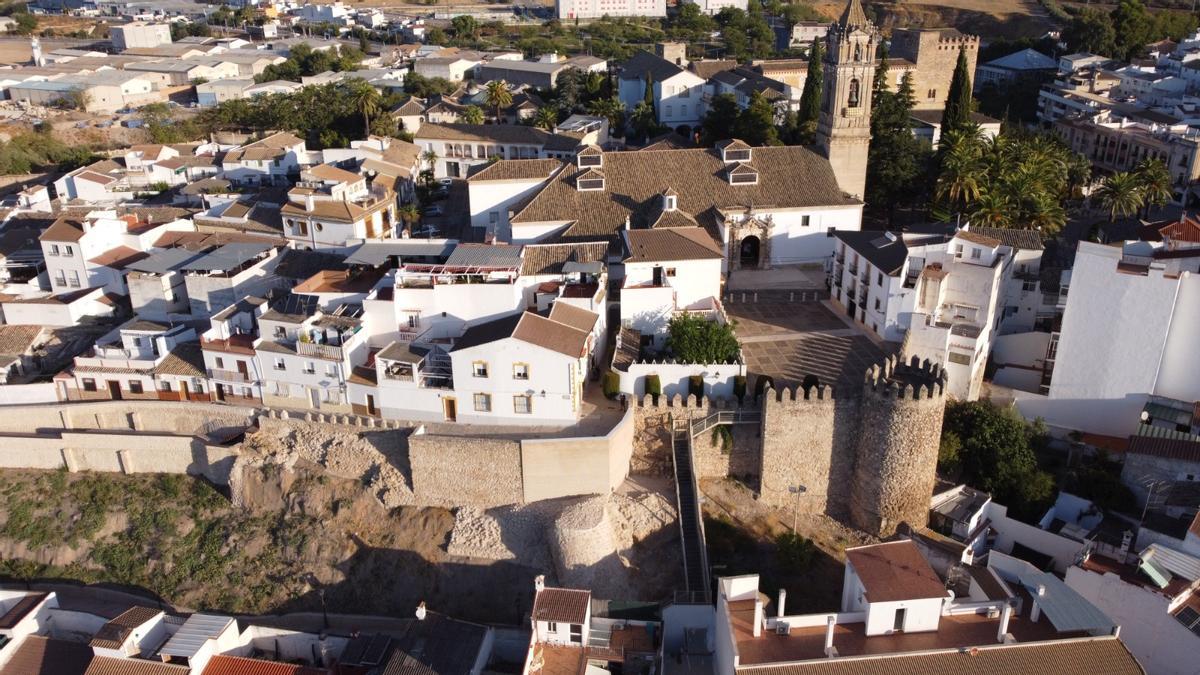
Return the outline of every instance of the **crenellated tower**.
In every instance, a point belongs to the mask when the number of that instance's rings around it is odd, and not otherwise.
[[[871,135],[871,91],[880,36],[876,28],[867,18],[860,0],[850,0],[839,20],[832,25],[826,36],[826,52],[824,61],[822,102],[815,141],[820,152],[829,159],[841,190],[859,199],[864,196],[869,144]]]

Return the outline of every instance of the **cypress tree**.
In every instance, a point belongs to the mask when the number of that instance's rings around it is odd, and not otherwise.
[[[812,143],[820,113],[823,90],[823,68],[824,52],[821,40],[816,38],[809,52],[808,70],[799,105],[798,125],[799,131],[799,141],[803,144]]]
[[[965,48],[960,50],[959,56],[951,82],[942,119],[941,130],[943,134],[966,127],[970,122],[970,117],[973,107],[970,73]]]

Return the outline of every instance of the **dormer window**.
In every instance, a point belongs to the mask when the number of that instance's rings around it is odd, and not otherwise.
[[[674,195],[664,195],[663,211],[675,211],[677,207],[677,197]]]
[[[722,154],[722,159],[724,163],[747,162],[752,160],[752,147],[738,139],[727,141],[722,145],[718,146]]]
[[[751,166],[744,164],[739,164],[728,171],[728,180],[731,185],[754,185],[758,183],[758,172]]]
[[[578,152],[576,159],[577,165],[581,168],[599,168],[603,166],[603,152],[597,147],[593,145],[589,145]]]
[[[599,170],[591,169],[579,175],[576,179],[576,186],[578,191],[603,191],[605,188],[605,179],[603,174]]]

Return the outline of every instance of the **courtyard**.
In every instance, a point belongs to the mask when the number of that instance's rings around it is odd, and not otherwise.
[[[821,383],[841,388],[858,386],[866,370],[884,359],[891,352],[886,345],[880,345],[829,308],[827,291],[810,289],[784,289],[732,291],[726,294],[725,309],[735,326],[751,381],[763,375],[773,377],[776,388],[801,384],[808,375],[816,376]]]

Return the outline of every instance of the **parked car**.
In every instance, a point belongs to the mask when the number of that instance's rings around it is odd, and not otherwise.
[[[427,216],[440,216],[444,214],[444,210],[441,204],[434,204],[433,205],[427,206],[424,210],[424,214]]]
[[[412,228],[411,237],[431,238],[440,237],[440,231],[438,227],[434,225],[424,224]]]

